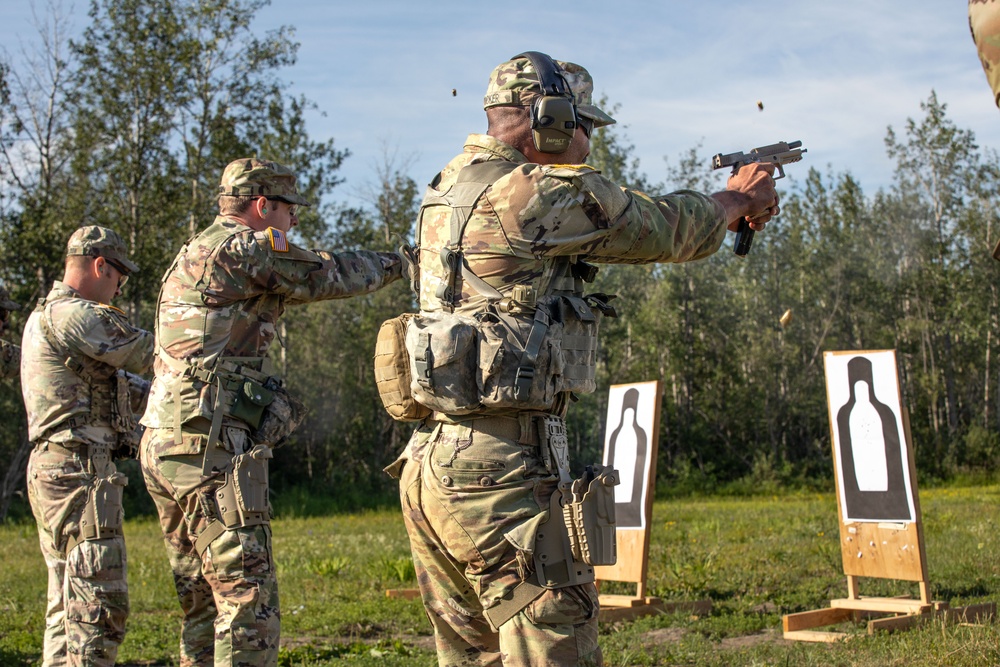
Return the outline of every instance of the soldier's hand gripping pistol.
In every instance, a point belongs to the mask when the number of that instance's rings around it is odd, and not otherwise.
[[[807,150],[801,148],[802,141],[782,142],[751,149],[748,153],[739,152],[728,154],[717,154],[712,159],[713,170],[732,166],[732,173],[736,173],[742,166],[752,163],[767,163],[774,164],[778,173],[774,177],[775,181],[785,176],[783,165],[799,161]],[[734,252],[737,256],[744,257],[748,252],[752,243],[754,232],[744,217],[739,223],[734,244]]]

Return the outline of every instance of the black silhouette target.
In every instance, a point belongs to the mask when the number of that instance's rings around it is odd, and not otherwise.
[[[646,511],[650,472],[651,450],[657,443],[657,435],[654,430],[657,395],[656,383],[643,383],[632,385],[618,385],[610,387],[605,443],[604,464],[612,466],[619,471],[620,483],[615,489],[615,512],[617,528],[644,528],[646,524]]]
[[[910,464],[903,426],[899,388],[894,351],[884,351],[859,354],[827,353],[825,360],[828,397],[842,516],[845,521],[911,522],[915,515],[909,472]]]

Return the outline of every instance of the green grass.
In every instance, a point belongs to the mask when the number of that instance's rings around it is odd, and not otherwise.
[[[747,665],[834,666],[939,665],[972,666],[1000,664],[1000,624],[946,625],[934,622],[903,632],[866,637],[863,626],[840,626],[858,636],[845,644],[792,643],[781,640],[781,614],[825,607],[830,598],[846,597],[846,585],[841,569],[835,501],[832,494],[795,494],[748,498],[707,498],[663,501],[655,504],[648,581],[649,594],[668,600],[713,599],[713,614],[702,619],[674,613],[601,626],[602,645],[608,665]],[[430,629],[419,602],[385,598],[385,589],[416,586],[405,534],[397,511],[378,511],[330,516],[281,516],[279,499],[274,538],[283,613],[280,665],[435,665]],[[920,494],[933,598],[955,606],[994,599],[1000,588],[1000,535],[997,526],[1000,486],[931,489]],[[157,525],[148,518],[126,522],[132,615],[118,662],[133,665],[175,665],[180,615]],[[0,526],[3,555],[0,571],[0,665],[37,665],[41,650],[46,576],[33,523]],[[914,583],[863,579],[862,595],[917,595]],[[625,592],[625,585],[608,585],[606,592]]]

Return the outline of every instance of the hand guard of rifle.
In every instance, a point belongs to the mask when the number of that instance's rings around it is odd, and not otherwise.
[[[717,154],[712,159],[713,170],[731,166],[733,175],[744,165],[752,163],[769,163],[774,164],[778,173],[773,179],[777,180],[785,176],[783,165],[800,161],[807,149],[801,148],[802,141],[782,142],[751,149],[748,153],[739,152],[728,154]],[[754,232],[745,216],[739,223],[734,244],[734,253],[740,257],[745,257],[751,247]]]

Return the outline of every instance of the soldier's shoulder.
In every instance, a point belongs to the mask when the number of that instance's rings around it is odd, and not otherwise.
[[[600,173],[597,169],[589,165],[583,164],[551,164],[539,166],[540,171],[546,176],[559,179],[569,180],[581,178]]]

